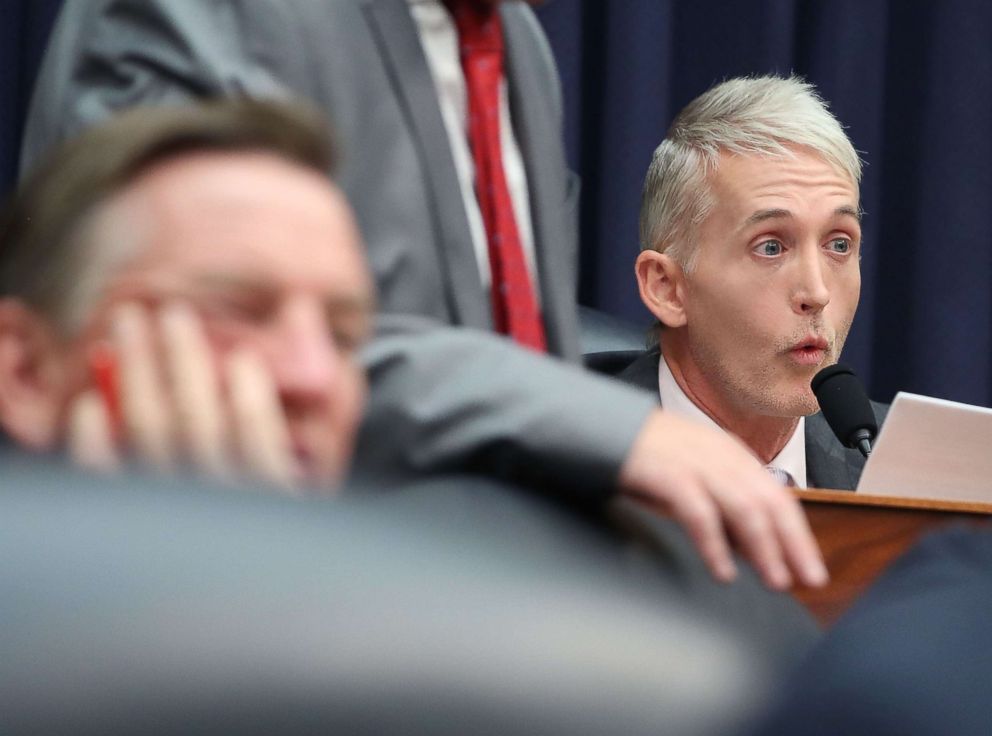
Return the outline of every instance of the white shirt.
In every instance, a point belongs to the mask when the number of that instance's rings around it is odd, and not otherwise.
[[[483,287],[490,290],[492,281],[486,232],[474,188],[475,172],[468,136],[467,90],[460,57],[457,30],[449,12],[440,0],[408,0],[412,15],[417,25],[420,39],[431,72],[456,169]],[[505,77],[500,87],[500,123],[502,160],[524,256],[539,304],[541,292],[536,288],[537,276],[528,186],[523,159],[513,131]]]
[[[721,429],[717,423],[700,409],[685,393],[675,379],[663,355],[659,362],[659,391],[663,408],[678,415],[704,423],[714,428]],[[800,417],[793,434],[777,456],[770,461],[768,465],[787,472],[791,475],[797,488],[807,488],[807,480],[805,444],[805,417]]]

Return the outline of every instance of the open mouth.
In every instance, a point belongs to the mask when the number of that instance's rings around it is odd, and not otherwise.
[[[789,351],[789,355],[792,360],[798,364],[804,366],[816,366],[823,362],[827,354],[828,347],[828,343],[821,338],[807,338],[795,346]]]

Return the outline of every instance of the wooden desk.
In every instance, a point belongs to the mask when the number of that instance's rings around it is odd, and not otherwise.
[[[992,504],[947,502],[882,496],[873,496],[843,491],[795,490],[796,495],[801,499],[831,576],[831,582],[823,589],[800,589],[795,594],[825,628],[833,623],[890,563],[926,532],[954,523],[987,524],[992,513]]]

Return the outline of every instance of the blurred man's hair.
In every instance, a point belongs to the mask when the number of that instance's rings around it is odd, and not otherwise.
[[[264,152],[328,176],[335,165],[335,152],[326,122],[314,108],[302,103],[227,100],[173,107],[145,107],[132,109],[92,128],[58,148],[40,167],[30,174],[0,215],[0,297],[17,297],[52,321],[63,333],[71,333],[80,326],[88,308],[87,299],[95,289],[94,279],[109,265],[107,252],[116,250],[119,258],[134,245],[108,242],[106,229],[99,227],[100,215],[109,201],[150,168],[179,156],[204,152]]]
[[[790,157],[789,145],[805,147],[819,154],[857,187],[861,177],[861,161],[839,122],[831,113],[812,85],[797,77],[766,77],[736,78],[720,83],[688,104],[674,120],[665,138],[654,153],[643,190],[640,223],[641,250],[652,249],[668,253],[687,271],[691,270],[695,255],[694,230],[708,215],[714,205],[708,178],[717,168],[721,152]]]

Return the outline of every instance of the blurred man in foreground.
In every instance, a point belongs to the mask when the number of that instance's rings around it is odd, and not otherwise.
[[[245,103],[131,113],[71,143],[26,185],[4,225],[0,294],[0,427],[19,444],[42,451],[65,443],[79,462],[104,468],[121,464],[124,449],[163,469],[188,462],[225,477],[239,468],[277,485],[334,485],[347,468],[365,396],[365,378],[355,355],[372,329],[373,289],[350,208],[326,173],[334,163],[321,118],[305,109]]]
[[[656,151],[645,184],[641,216],[642,250],[635,271],[643,302],[660,323],[661,344],[626,369],[620,378],[656,391],[665,409],[719,428],[739,437],[770,471],[788,485],[854,489],[865,461],[857,450],[843,449],[820,414],[809,382],[820,369],[837,362],[856,311],[860,289],[861,212],[859,202],[861,163],[846,134],[811,86],[795,78],[768,77],[725,81],[692,102],[681,112]]]

